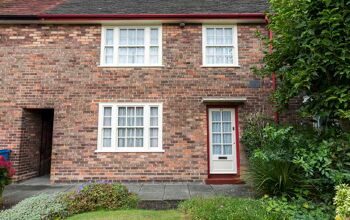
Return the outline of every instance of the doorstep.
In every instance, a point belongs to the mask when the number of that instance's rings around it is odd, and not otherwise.
[[[208,176],[208,177],[205,181],[206,184],[219,184],[217,185],[224,184],[242,184],[246,183],[239,177],[241,176],[226,174],[212,174]]]

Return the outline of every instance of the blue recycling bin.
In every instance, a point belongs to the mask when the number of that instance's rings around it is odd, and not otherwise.
[[[11,151],[12,150],[6,149],[2,149],[4,150],[0,150],[0,156],[2,156],[6,159],[4,160],[9,160],[10,155]]]

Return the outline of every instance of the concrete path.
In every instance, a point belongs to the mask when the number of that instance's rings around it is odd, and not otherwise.
[[[185,200],[194,197],[202,197],[219,196],[248,197],[252,196],[252,193],[247,185],[210,185],[191,183],[162,183],[158,184],[144,183],[125,183],[130,192],[136,193],[139,197],[141,201],[172,201]],[[65,192],[77,189],[81,184],[50,184],[48,177],[38,177],[18,183],[6,186],[3,196],[5,209],[12,206],[24,199],[41,193],[48,193]]]

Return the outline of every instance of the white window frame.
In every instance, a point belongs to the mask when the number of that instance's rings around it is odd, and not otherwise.
[[[237,24],[234,25],[202,25],[202,59],[203,67],[241,67],[239,66],[238,41]],[[209,28],[232,28],[233,32],[233,37],[232,41],[233,45],[233,63],[231,64],[207,64],[206,60],[207,34],[207,29]]]
[[[101,33],[101,41],[100,62],[100,66],[103,67],[162,67],[162,28],[161,24],[156,26],[102,26]],[[118,55],[120,45],[119,44],[119,37],[120,29],[144,29],[145,36],[144,41],[145,39],[145,55],[144,53],[145,61],[143,64],[120,64],[119,61],[119,53]],[[105,57],[106,35],[106,29],[113,29],[113,64],[105,64]],[[151,29],[156,28],[158,29],[158,64],[151,64],[150,58],[151,38]]]
[[[98,139],[97,150],[94,152],[164,152],[162,145],[162,139],[163,133],[162,129],[163,119],[162,117],[163,113],[163,103],[99,103],[98,131]],[[123,148],[117,146],[117,112],[118,107],[144,107],[144,147],[121,147]],[[111,147],[103,147],[103,131],[102,133],[103,128],[104,108],[107,107],[112,107],[112,124],[111,122],[112,130],[112,137],[111,135],[112,140]],[[158,147],[150,147],[150,133],[149,135],[150,127],[150,107],[158,107]]]

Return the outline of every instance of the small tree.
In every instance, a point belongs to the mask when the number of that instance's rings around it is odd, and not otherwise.
[[[332,119],[350,119],[350,0],[270,0],[271,12],[268,16],[270,21],[268,27],[273,33],[273,39],[266,42],[272,45],[273,49],[272,54],[267,51],[264,60],[264,67],[255,70],[258,74],[266,76],[276,73],[278,81],[278,87],[274,95],[274,99],[280,109],[286,107],[290,99],[299,96],[305,96],[309,97],[307,101],[303,103],[301,111],[306,116],[313,116],[317,115]]]

